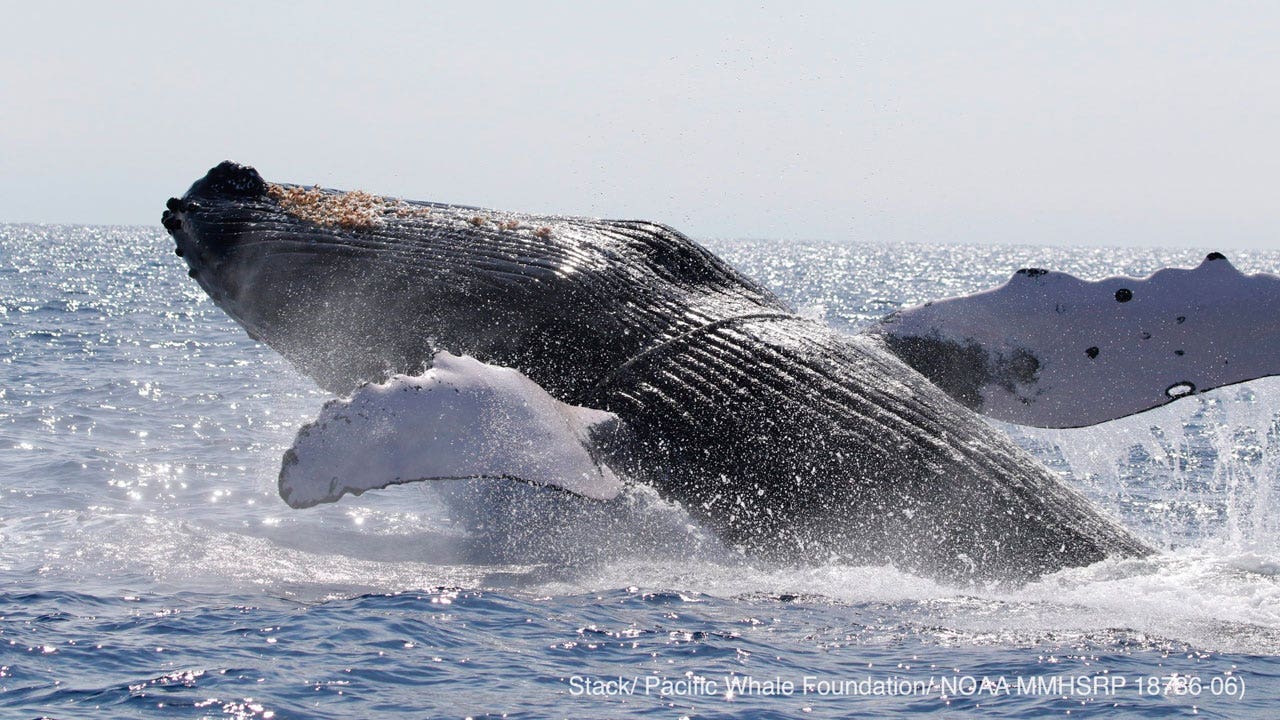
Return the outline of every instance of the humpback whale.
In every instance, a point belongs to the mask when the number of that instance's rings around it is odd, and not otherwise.
[[[994,293],[903,310],[865,334],[845,335],[799,315],[778,297],[678,232],[659,223],[506,212],[266,181],[252,168],[224,161],[167,204],[162,220],[194,279],[226,313],[323,387],[337,394],[285,455],[280,476],[281,496],[297,508],[417,479],[495,475],[606,500],[626,483],[647,483],[742,552],[783,563],[833,559],[882,564],[953,581],[1019,581],[1112,556],[1143,556],[1150,548],[1066,485],[977,413],[1032,425],[1077,426],[1137,412],[1187,394],[1275,371],[1275,327],[1264,333],[1270,357],[1253,358],[1247,337],[1211,352],[1188,331],[1210,333],[1238,297],[1213,303],[1194,293],[1199,275],[1154,278],[1101,283],[1106,305],[1090,306],[1094,286],[1057,273],[1027,269]],[[1224,260],[1206,260],[1218,290],[1240,288],[1245,278]],[[1277,277],[1254,275],[1242,292],[1274,304]],[[1160,362],[1132,354],[1134,344]]]

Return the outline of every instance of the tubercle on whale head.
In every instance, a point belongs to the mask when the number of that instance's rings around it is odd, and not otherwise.
[[[255,168],[227,160],[210,169],[206,175],[194,183],[186,194],[185,198],[213,197],[222,196],[238,198],[251,198],[264,194],[267,188],[267,184]]]
[[[171,197],[166,203],[166,208],[161,217],[161,223],[175,240],[176,246],[175,251],[178,256],[187,258],[191,277],[196,278],[200,271],[199,265],[206,265],[213,259],[207,238],[202,244],[193,231],[192,222],[196,220],[195,216],[211,204],[228,201],[243,202],[265,197],[267,185],[257,170],[228,160],[220,163],[208,171],[205,176],[196,181],[181,198]]]
[[[242,289],[251,284],[253,263],[240,262],[241,247],[245,231],[252,226],[252,218],[259,215],[272,202],[267,195],[267,184],[255,168],[230,161],[222,161],[193,183],[183,196],[168,198],[160,222],[175,241],[175,254],[186,261],[189,277],[193,278],[216,304],[244,326],[252,338],[259,339],[262,334],[252,314],[245,312],[245,304],[238,302]]]

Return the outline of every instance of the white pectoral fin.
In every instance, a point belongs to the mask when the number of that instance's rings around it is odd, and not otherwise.
[[[1041,427],[1082,427],[1141,412],[1185,396],[1260,377],[1280,374],[1280,277],[1268,274],[1243,275],[1219,253],[1212,253],[1195,269],[1163,269],[1144,279],[1116,277],[1090,283],[1062,273],[1020,269],[1006,285],[990,291],[909,308],[886,318],[877,330],[899,357],[971,409],[1003,421]]]
[[[350,399],[329,402],[316,420],[301,429],[292,447],[285,453],[279,478],[279,494],[292,507],[301,508],[338,500],[342,496],[419,480],[500,477],[555,487],[589,498],[607,500],[617,496],[623,483],[596,455],[592,435],[619,420],[611,413],[563,404],[517,370],[484,364],[470,357],[438,353],[431,369],[419,376],[395,376],[385,383],[362,386]]]

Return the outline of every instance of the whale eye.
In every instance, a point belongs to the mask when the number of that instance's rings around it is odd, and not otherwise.
[[[1131,290],[1126,288],[1122,288],[1116,291],[1115,296],[1116,301],[1122,303],[1128,302],[1133,298],[1133,294]]]

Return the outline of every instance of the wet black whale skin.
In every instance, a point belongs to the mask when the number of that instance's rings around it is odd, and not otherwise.
[[[1112,556],[1145,554],[1149,550],[1009,440],[902,362],[873,336],[846,336],[795,315],[781,300],[678,232],[658,224],[502,212],[430,203],[407,203],[423,212],[388,214],[366,228],[311,222],[284,211],[254,169],[224,162],[170,204],[162,219],[194,277],[226,312],[324,386],[338,393],[394,372],[420,372],[438,348],[519,369],[563,402],[609,410],[622,417],[627,435],[606,450],[627,475],[651,484],[731,544],[764,559],[786,562],[832,561],[893,564],[901,569],[956,581],[1019,581]]]

